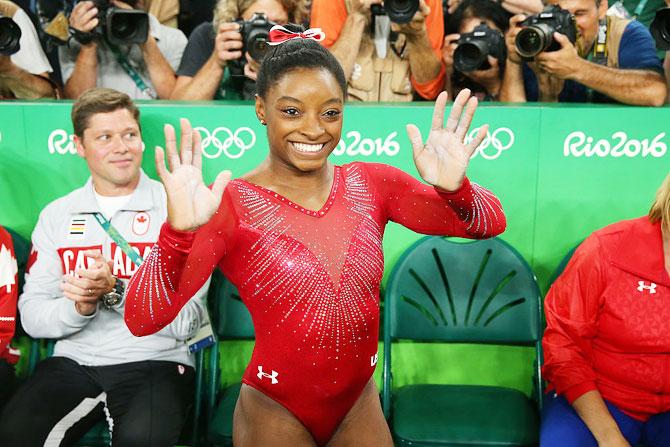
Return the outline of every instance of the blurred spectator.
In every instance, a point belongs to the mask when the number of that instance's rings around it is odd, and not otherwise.
[[[536,56],[533,62],[525,63],[516,51],[515,40],[520,28],[517,24],[526,18],[523,14],[510,18],[510,29],[506,36],[508,58],[500,97],[501,101],[518,102],[534,101],[553,102],[617,102],[636,105],[659,106],[665,101],[666,87],[661,64],[656,54],[654,42],[647,28],[639,22],[606,15],[608,2],[599,0],[554,0],[552,4],[557,4],[575,16],[578,37],[575,45],[564,34],[554,33],[554,39],[560,46],[560,50],[543,52]],[[606,29],[606,41],[602,47],[604,51],[598,52],[597,38],[602,24]]]
[[[612,7],[619,8],[619,4],[623,9],[624,14],[630,18],[635,19],[648,28],[654,17],[657,10],[665,6],[664,0],[619,0],[613,1],[609,4],[611,11]]]
[[[31,337],[56,339],[53,356],[41,361],[34,372],[8,402],[0,419],[0,446],[72,445],[98,421],[107,419],[114,446],[171,446],[176,444],[193,397],[194,360],[188,349],[187,339],[196,333],[204,316],[205,286],[183,307],[174,322],[163,331],[147,337],[134,337],[124,323],[125,303],[124,289],[133,272],[154,245],[167,214],[165,193],[162,185],[146,176],[141,169],[143,146],[139,125],[139,111],[127,95],[110,89],[93,89],[84,93],[73,105],[72,116],[77,153],[86,160],[91,176],[83,186],[48,204],[41,213],[32,236],[32,263],[27,270],[24,290],[18,302],[23,328]]]
[[[178,21],[179,29],[183,31],[186,36],[189,37],[195,28],[202,23],[211,22],[213,18],[213,12],[216,4],[216,0],[179,0],[180,6]]]
[[[327,36],[322,43],[331,50],[342,66],[348,81],[348,99],[363,101],[412,101],[415,92],[422,98],[433,100],[445,86],[445,70],[441,58],[441,52],[444,36],[442,6],[440,0],[420,0],[419,9],[408,24],[391,24],[392,32],[388,41],[383,40],[389,35],[378,31],[376,50],[374,27],[377,20],[371,12],[371,5],[380,5],[382,0],[313,0],[311,12],[311,28],[321,28]]]
[[[84,91],[93,87],[112,87],[127,94],[134,99],[168,99],[176,81],[175,71],[181,59],[187,40],[182,31],[160,24],[154,15],[149,14],[150,32],[146,42],[140,45],[126,45],[114,47],[104,39],[95,39],[83,44],[75,39],[70,39],[68,46],[59,47],[59,56],[66,98],[76,98]],[[76,4],[69,18],[70,28],[86,36],[99,25],[98,10],[92,1],[83,1]],[[113,4],[118,7],[129,8],[136,6],[138,1],[128,0],[128,4],[113,0]]]
[[[670,103],[670,51],[665,52],[663,65],[665,76],[667,88],[666,103]],[[670,0],[665,0],[666,7],[670,7]]]
[[[177,28],[178,23],[177,21],[180,10],[179,0],[140,0],[139,5],[141,7],[157,18],[158,21],[162,24],[173,28]]]
[[[0,53],[0,99],[23,99],[52,98],[56,97],[56,90],[48,77],[52,69],[40,45],[38,36],[34,26],[25,11],[10,1],[0,0],[0,15],[10,19],[17,25],[21,34],[19,42],[20,48],[11,55]],[[4,46],[5,41],[0,44]]]
[[[487,59],[490,67],[483,69],[462,73],[454,68],[454,53],[458,46],[458,40],[463,34],[472,33],[475,28],[481,24],[485,24],[489,29],[497,31],[504,35],[507,31],[509,24],[509,14],[497,3],[490,0],[466,0],[461,2],[450,18],[448,30],[452,33],[445,37],[442,55],[446,70],[447,78],[445,89],[449,92],[449,97],[454,98],[464,88],[468,88],[481,100],[496,100],[499,94],[506,60],[506,56],[501,60],[489,54]]]
[[[539,13],[543,8],[543,4],[542,0],[503,0],[497,4],[499,4],[507,11],[512,14],[532,14]],[[444,0],[444,4],[446,7],[447,14],[454,14],[457,8],[464,0]]]
[[[11,348],[10,342],[14,334],[17,305],[18,283],[18,270],[11,235],[0,225],[0,411],[8,400],[13,390],[15,378],[14,364],[18,361],[18,351]]]
[[[541,0],[504,0],[500,2],[495,1],[502,6],[504,10],[512,14],[536,14],[541,11],[544,6]],[[442,3],[444,6],[445,23],[449,23],[451,19],[450,16],[456,12],[456,9],[464,0],[443,0]]]
[[[670,309],[665,298],[670,297],[670,174],[658,190],[648,215],[615,223],[594,232],[580,244],[561,275],[552,285],[545,300],[546,326],[542,342],[544,357],[543,374],[552,392],[546,395],[540,437],[541,447],[579,446],[584,447],[665,447],[670,446],[670,375],[666,366],[670,363]]]
[[[248,52],[243,53],[243,37],[239,31],[240,25],[234,21],[240,19],[247,21],[256,13],[264,13],[268,20],[280,24],[301,23],[306,15],[305,0],[220,0],[215,10],[213,22],[200,24],[191,34],[185,54],[178,71],[178,79],[171,98],[182,100],[241,99],[252,100],[256,92],[256,73],[260,64],[250,56]],[[245,62],[242,68],[236,61],[242,58]]]

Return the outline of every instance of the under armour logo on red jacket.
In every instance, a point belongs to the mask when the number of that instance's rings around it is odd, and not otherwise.
[[[641,292],[645,291],[643,290],[648,290],[650,294],[655,294],[656,290],[657,284],[650,282],[650,285],[646,286],[644,281],[638,281],[638,285],[637,290]]]

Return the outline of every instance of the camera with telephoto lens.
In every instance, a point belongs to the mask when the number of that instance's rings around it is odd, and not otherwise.
[[[525,60],[531,60],[537,55],[542,52],[558,51],[562,46],[554,40],[553,33],[558,32],[564,35],[574,44],[576,41],[577,33],[575,20],[573,15],[569,11],[562,9],[558,6],[554,5],[546,8],[538,14],[530,17],[519,23],[519,26],[523,27],[516,36],[515,44],[518,54]]]
[[[80,43],[85,44],[97,39],[103,38],[112,45],[121,45],[140,44],[145,43],[148,37],[150,27],[148,13],[144,11],[136,9],[127,9],[114,7],[109,0],[93,0],[95,6],[98,10],[98,17],[99,23],[90,33],[84,33],[73,30],[73,35]]]
[[[243,46],[242,53],[248,52],[253,59],[260,63],[263,59],[268,49],[269,35],[270,30],[276,23],[269,20],[264,13],[255,12],[251,18],[247,21],[241,20],[236,21],[240,26],[239,31],[242,36]]]
[[[376,4],[371,6],[371,12],[373,16],[384,15],[388,15],[391,22],[402,24],[409,23],[420,7],[419,0],[385,0],[382,5]]]
[[[20,38],[22,34],[20,29],[16,22],[12,18],[4,16],[0,13],[0,54],[7,56],[14,54],[20,50]]]
[[[655,40],[657,49],[666,51],[670,49],[670,7],[665,7],[657,10],[655,17],[650,26],[650,31]]]
[[[457,43],[457,47],[454,53],[454,68],[461,73],[465,73],[480,70],[487,69],[491,67],[488,61],[489,55],[497,59],[502,62],[506,60],[506,47],[503,34],[497,30],[489,28],[486,24],[482,22],[469,33],[462,34]]]
[[[234,61],[230,61],[229,68],[232,76],[244,76],[244,67],[247,62],[245,55],[246,51],[256,62],[261,63],[267,53],[270,46],[269,32],[277,23],[270,21],[264,13],[256,12],[248,21],[240,20],[235,22],[240,26],[239,31],[242,36],[243,45],[241,58]],[[304,32],[304,27],[294,24],[285,24],[284,27],[290,31],[295,32]]]

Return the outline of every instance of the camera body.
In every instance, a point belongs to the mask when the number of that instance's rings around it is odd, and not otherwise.
[[[558,32],[567,36],[570,41],[575,44],[577,36],[577,31],[574,17],[569,11],[562,9],[556,5],[546,7],[546,8],[538,14],[527,18],[518,24],[524,28],[519,31],[515,40],[515,45],[518,52],[522,59],[527,60],[532,60],[538,53],[555,51],[561,48],[560,44],[554,40],[553,36],[554,32]]]
[[[120,45],[141,44],[146,42],[149,32],[149,20],[148,13],[142,10],[132,9],[132,10],[114,7],[109,0],[93,0],[95,6],[98,10],[98,16],[99,24],[91,32],[87,33],[75,32],[74,36],[80,43],[85,44],[97,39],[104,39],[112,45]]]
[[[506,59],[507,55],[504,37],[500,31],[490,28],[483,22],[470,33],[461,34],[457,44],[458,45],[454,53],[454,68],[461,73],[465,73],[490,68],[488,60],[489,55],[497,59],[503,64]]]
[[[419,8],[420,4],[419,0],[385,0],[383,5],[371,5],[371,12],[373,16],[382,15],[388,15],[391,22],[402,24],[409,23]]]
[[[20,40],[22,33],[17,23],[10,17],[3,16],[0,12],[0,55],[11,56],[20,50]]]
[[[655,41],[657,49],[666,51],[670,49],[670,7],[665,7],[657,10],[655,17],[650,26],[650,31]]]
[[[278,23],[270,21],[264,13],[255,12],[248,21],[240,20],[236,21],[240,27],[239,31],[242,36],[243,46],[242,53],[249,52],[250,56],[256,61],[261,62],[268,50],[269,34],[271,28]]]

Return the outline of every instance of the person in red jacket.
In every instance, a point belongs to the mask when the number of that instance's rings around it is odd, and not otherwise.
[[[145,335],[161,330],[190,298],[186,295],[218,266],[239,291],[252,316],[256,337],[254,352],[246,370],[234,416],[233,443],[237,446],[392,446],[392,442],[372,376],[376,365],[379,323],[379,287],[383,272],[382,236],[387,222],[392,220],[420,233],[475,238],[488,238],[501,233],[507,224],[499,200],[490,192],[464,176],[471,156],[488,130],[484,125],[471,143],[464,142],[478,102],[465,90],[457,97],[445,126],[444,117],[447,95],[443,92],[437,99],[430,133],[425,143],[415,125],[407,125],[416,167],[425,183],[389,165],[357,162],[336,166],[327,160],[341,138],[346,87],[344,72],[334,56],[314,40],[295,37],[279,45],[264,58],[257,79],[256,115],[267,128],[269,155],[255,170],[230,182],[230,172],[221,172],[210,191],[202,181],[200,136],[185,119],[182,123],[181,153],[177,154],[174,128],[166,127],[166,147],[170,170],[164,166],[164,152],[158,149],[156,167],[168,195],[168,217],[157,243],[129,282],[125,320],[132,334]],[[301,36],[316,36],[312,29]]]
[[[18,270],[11,235],[0,225],[0,410],[13,390],[14,378],[14,365],[18,360],[18,351],[10,347],[10,342],[14,334],[18,291]]]
[[[544,361],[543,373],[554,393],[549,399],[543,415],[541,446],[636,446],[641,442],[648,447],[670,446],[670,174],[660,188],[648,216],[616,223],[594,232],[578,248],[563,273],[552,286],[545,301],[547,328],[543,337]]]

